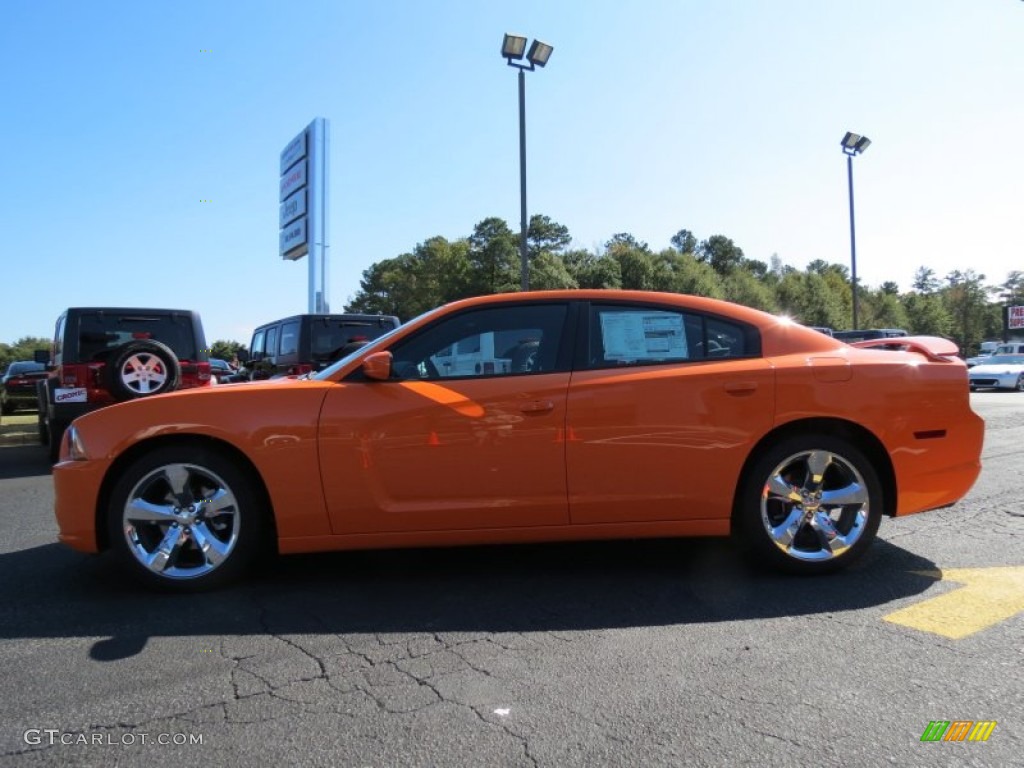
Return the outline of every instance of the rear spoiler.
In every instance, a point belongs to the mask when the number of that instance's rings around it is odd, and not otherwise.
[[[861,348],[876,348],[897,349],[920,353],[933,362],[954,362],[959,351],[959,347],[953,342],[944,338],[932,336],[901,336],[866,340],[848,343],[850,346]]]

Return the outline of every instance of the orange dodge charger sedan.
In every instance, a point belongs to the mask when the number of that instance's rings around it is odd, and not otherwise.
[[[949,505],[963,497],[979,475],[984,422],[970,409],[967,370],[950,341],[927,337],[908,337],[849,345],[783,318],[717,300],[666,293],[579,290],[504,294],[459,301],[424,314],[311,376],[171,393],[120,404],[79,417],[66,432],[54,476],[60,541],[85,553],[110,549],[134,574],[154,585],[185,591],[224,583],[265,555],[331,550],[644,537],[735,535],[760,559],[783,570],[814,575],[847,566],[869,547],[883,515],[906,515]]]

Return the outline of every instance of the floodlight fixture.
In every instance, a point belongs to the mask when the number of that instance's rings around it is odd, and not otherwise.
[[[502,56],[511,61],[512,59],[521,60],[525,53],[527,41],[526,37],[505,33],[502,47]]]
[[[848,131],[843,138],[841,143],[844,153],[848,155],[856,155],[862,153],[871,144],[871,140],[866,137]]]
[[[543,42],[538,40],[534,40],[527,55],[527,57],[531,64],[541,67],[545,66],[553,50],[552,46]]]

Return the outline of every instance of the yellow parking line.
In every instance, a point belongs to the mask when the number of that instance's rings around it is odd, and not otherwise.
[[[954,569],[939,571],[918,572],[936,579],[960,583],[966,585],[953,591],[896,611],[883,617],[887,621],[953,639],[961,639],[995,625],[1024,611],[1024,566]]]

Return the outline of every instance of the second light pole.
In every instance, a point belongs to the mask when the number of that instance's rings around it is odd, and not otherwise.
[[[521,220],[520,247],[521,290],[525,291],[529,289],[528,255],[527,244],[528,223],[526,195],[526,144],[525,121],[525,71],[532,71],[537,67],[545,67],[554,47],[535,39],[526,53],[527,37],[505,34],[502,46],[502,55],[507,61],[508,65],[518,69],[520,156]],[[525,55],[529,64],[519,63]]]
[[[852,306],[852,330],[858,330],[858,303],[857,280],[856,253],[854,214],[853,172],[852,161],[853,157],[863,152],[871,143],[870,139],[847,131],[841,142],[843,153],[847,155],[851,251]]]

